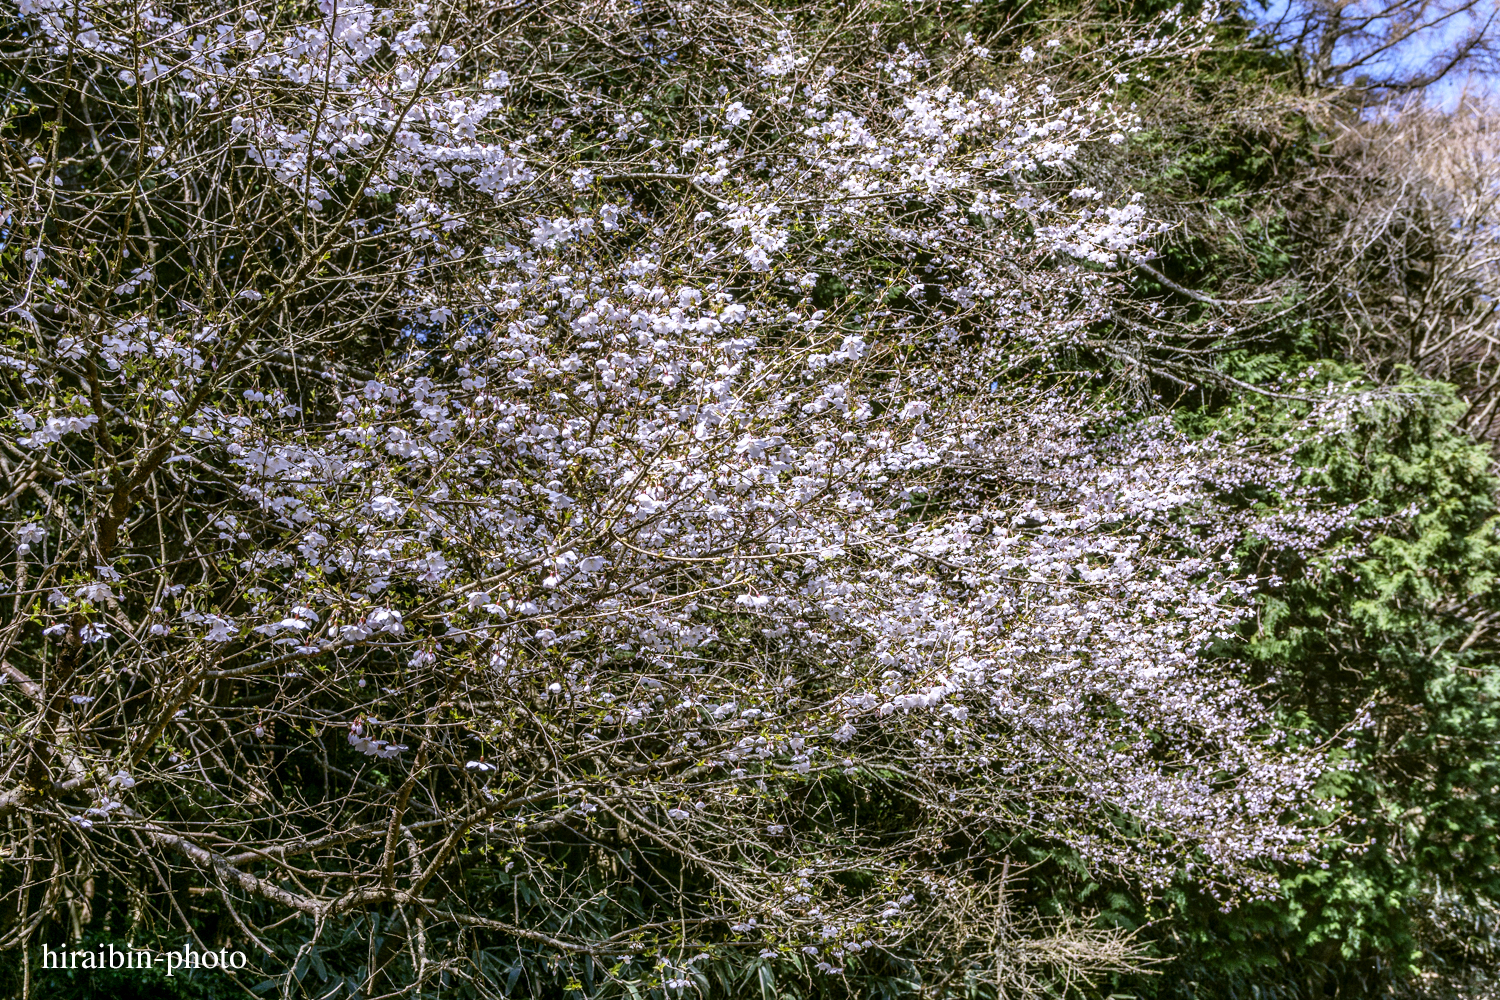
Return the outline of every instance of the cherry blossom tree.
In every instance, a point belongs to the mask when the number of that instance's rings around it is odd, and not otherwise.
[[[1238,573],[1246,540],[1308,547],[1344,526],[1349,514],[1296,495],[1284,463],[1227,441],[1189,442],[1164,418],[1122,411],[1069,362],[1080,342],[1109,326],[1120,266],[1145,260],[1156,228],[1131,193],[1076,187],[1070,166],[1090,144],[1123,142],[1139,124],[1110,94],[1137,67],[1188,57],[1209,39],[1213,12],[1128,25],[1100,52],[917,37],[874,5],[768,11],[737,2],[279,7],[27,0],[7,12],[3,77],[13,112],[3,143],[6,578],[1,801],[12,913],[0,945],[24,949],[54,913],[87,909],[102,883],[131,896],[135,918],[193,927],[164,880],[183,877],[222,909],[224,934],[259,949],[289,996],[299,959],[348,927],[369,935],[364,993],[450,982],[484,995],[503,993],[464,944],[503,939],[598,961],[603,979],[674,994],[695,988],[702,955],[746,954],[833,978],[904,947],[945,965],[953,990],[978,980],[1004,988],[1128,967],[1136,956],[1123,935],[1010,915],[1008,838],[1038,836],[1149,889],[1183,872],[1225,900],[1274,891],[1269,864],[1308,859],[1322,832],[1288,821],[1327,765],[1324,750],[1276,732],[1260,696],[1213,650],[1244,621],[1257,580]],[[604,932],[547,924],[467,888],[475,866],[532,869],[561,841],[670,863],[679,891],[653,918]],[[291,952],[266,930],[290,916],[308,931]],[[1270,491],[1298,513],[1274,519],[1246,499]]]

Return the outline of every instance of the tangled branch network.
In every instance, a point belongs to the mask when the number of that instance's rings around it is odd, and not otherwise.
[[[659,987],[688,983],[684,957],[709,947],[800,957],[832,975],[945,919],[943,901],[992,892],[1014,837],[1067,845],[1092,867],[1156,888],[1183,874],[1226,899],[1274,890],[1273,863],[1305,857],[1319,833],[1286,821],[1327,765],[1323,750],[1270,737],[1269,713],[1234,664],[1209,654],[1244,621],[1255,584],[1236,569],[1246,539],[1315,546],[1349,517],[1304,498],[1273,516],[1237,500],[1253,490],[1297,498],[1287,469],[1228,440],[1188,441],[1164,418],[1120,412],[1058,362],[1109,320],[1121,265],[1146,259],[1155,228],[1137,197],[1070,185],[1070,164],[1093,144],[1124,142],[1138,124],[1110,93],[1132,66],[1188,57],[1208,40],[1212,14],[1123,25],[1105,51],[1063,45],[992,51],[971,37],[917,46],[872,7],[769,13],[728,0],[660,5],[406,3],[287,6],[24,0],[4,13],[3,80],[34,112],[3,140],[3,468],[7,561],[0,814],[10,896],[23,902],[0,943],[14,949],[95,878],[157,892],[156,871],[184,871],[269,953],[269,927],[291,913],[311,917],[312,934],[379,912],[406,922],[415,980],[464,969],[466,933],[614,959],[660,948]],[[525,866],[556,845],[629,843],[694,880],[669,909],[596,935],[539,921],[464,888],[476,857]],[[848,811],[848,789],[883,795],[886,813]]]

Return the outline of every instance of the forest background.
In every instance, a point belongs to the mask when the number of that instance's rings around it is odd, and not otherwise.
[[[1477,5],[1294,3],[1274,11],[1078,2],[503,6],[415,5],[382,22],[372,8],[46,3],[0,12],[0,279],[4,285],[4,630],[0,991],[13,996],[1126,997],[1150,998],[1479,997],[1500,973],[1500,227],[1500,112],[1477,90],[1428,94],[1492,63],[1496,11]],[[542,469],[557,427],[474,416],[533,399],[595,341],[496,340],[486,332],[607,258],[627,298],[670,270],[685,290],[674,320],[747,331],[741,343],[691,342],[656,394],[598,403],[606,421],[719,373],[722,398],[746,361],[748,416],[632,444],[591,506],[579,465]],[[339,90],[407,71],[402,52],[420,64],[376,118],[473,92],[505,95],[465,121],[500,115],[482,200],[443,203],[463,160],[439,134],[312,155]],[[1116,616],[1075,647],[1026,645],[1045,612],[1018,611],[951,674],[913,673],[919,655],[877,635],[891,616],[962,645],[913,594],[998,607],[1115,585]],[[793,149],[822,107],[853,109],[912,82],[889,142],[930,173],[864,181],[869,212],[809,181],[777,188],[779,156],[827,171],[851,130]],[[662,453],[711,469],[721,427],[727,456],[787,455],[817,525],[793,529],[714,494],[668,530],[682,498],[640,486]],[[35,952],[129,940],[150,949],[235,942],[253,954],[247,975],[44,972]],[[1125,481],[1088,479],[1118,466],[1166,484],[1129,570],[1058,510],[1108,511]],[[855,434],[754,424],[806,370],[805,415],[902,423],[834,472],[813,460]],[[1040,109],[1063,102],[1058,153],[959,99],[1011,73]],[[1201,631],[1152,633],[1188,674],[1109,655],[1157,599],[1203,606]],[[171,93],[249,65],[267,33],[286,42],[257,106]],[[1075,566],[977,554],[945,534],[1067,535]],[[1002,719],[983,732],[954,697],[1072,708],[1096,729]],[[307,494],[316,438],[364,448],[369,427],[390,429],[366,464]],[[1021,665],[1073,655],[1067,672],[1020,694],[976,668],[987,642]],[[854,597],[883,560],[927,576],[862,619]],[[363,15],[391,39],[337,71],[332,36]],[[828,64],[831,93],[800,77],[780,102],[748,69]],[[209,51],[212,20],[242,48],[195,76],[160,52]],[[629,495],[635,526],[577,534],[566,508],[613,510]],[[489,225],[494,294],[467,273],[462,236]],[[891,512],[890,548],[853,539],[857,503]],[[340,541],[421,524],[376,557],[334,557]],[[919,107],[978,125],[950,142],[908,128]],[[497,498],[539,549],[464,517]],[[977,149],[1008,160],[1005,183],[952,180]],[[713,146],[719,130],[740,145],[693,171],[656,150]],[[714,211],[726,216],[734,267],[701,251]],[[686,711],[612,703],[641,679]],[[600,401],[629,383],[630,363],[599,355]],[[987,312],[984,282],[1029,305]],[[608,726],[658,728],[590,750]],[[776,576],[806,553],[827,577]],[[1215,700],[1189,705],[1199,665]],[[827,717],[796,717],[795,687]],[[732,587],[722,608],[689,598]],[[934,740],[954,755],[923,770]]]

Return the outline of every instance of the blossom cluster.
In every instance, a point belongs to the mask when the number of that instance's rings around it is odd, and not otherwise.
[[[49,241],[42,196],[16,209],[38,254],[9,308],[32,325],[26,349],[4,348],[15,377],[4,434],[37,475],[39,504],[14,525],[17,592],[39,593],[52,682],[75,706],[34,705],[38,731],[70,734],[64,767],[96,802],[74,821],[97,834],[123,815],[220,878],[227,862],[109,796],[188,785],[278,823],[262,789],[215,756],[282,734],[390,773],[305,814],[376,831],[341,841],[351,885],[391,852],[416,773],[445,775],[443,816],[410,837],[416,899],[467,834],[514,846],[566,823],[639,829],[716,880],[715,910],[740,933],[798,947],[829,971],[901,935],[912,912],[940,900],[952,873],[894,863],[907,849],[851,829],[840,848],[813,835],[814,809],[773,791],[817,782],[898,781],[930,838],[1021,830],[1070,846],[1089,864],[1158,888],[1186,873],[1223,895],[1271,891],[1270,864],[1305,858],[1316,833],[1286,821],[1327,765],[1320,748],[1290,745],[1240,671],[1215,653],[1247,617],[1255,585],[1237,562],[1247,538],[1312,547],[1347,526],[1348,512],[1308,507],[1281,519],[1236,501],[1248,491],[1292,492],[1285,466],[1225,441],[1191,442],[1165,420],[1124,413],[1056,362],[1112,315],[1113,268],[1145,257],[1157,227],[1135,195],[1072,185],[1068,168],[1091,144],[1121,141],[1140,124],[1103,89],[1068,88],[1031,47],[1012,60],[969,41],[957,60],[900,43],[874,61],[831,57],[815,38],[774,23],[716,36],[735,10],[709,3],[649,35],[650,52],[721,50],[724,68],[677,108],[520,72],[528,21],[493,39],[430,3],[333,3],[299,24],[236,10],[105,0],[22,0],[39,66],[97,59],[152,118],[128,155],[163,190],[233,192],[192,221],[179,259],[152,261],[127,221],[115,263]],[[1140,29],[1134,58],[1175,58],[1204,43],[1204,23],[1166,19]],[[204,284],[184,262],[233,237],[242,257]],[[271,901],[325,916],[349,904],[254,884]],[[77,182],[43,157],[33,190],[69,192]],[[884,873],[862,894],[838,878],[852,868]],[[129,721],[125,771],[108,734]],[[129,779],[103,790],[89,775],[119,772]]]

